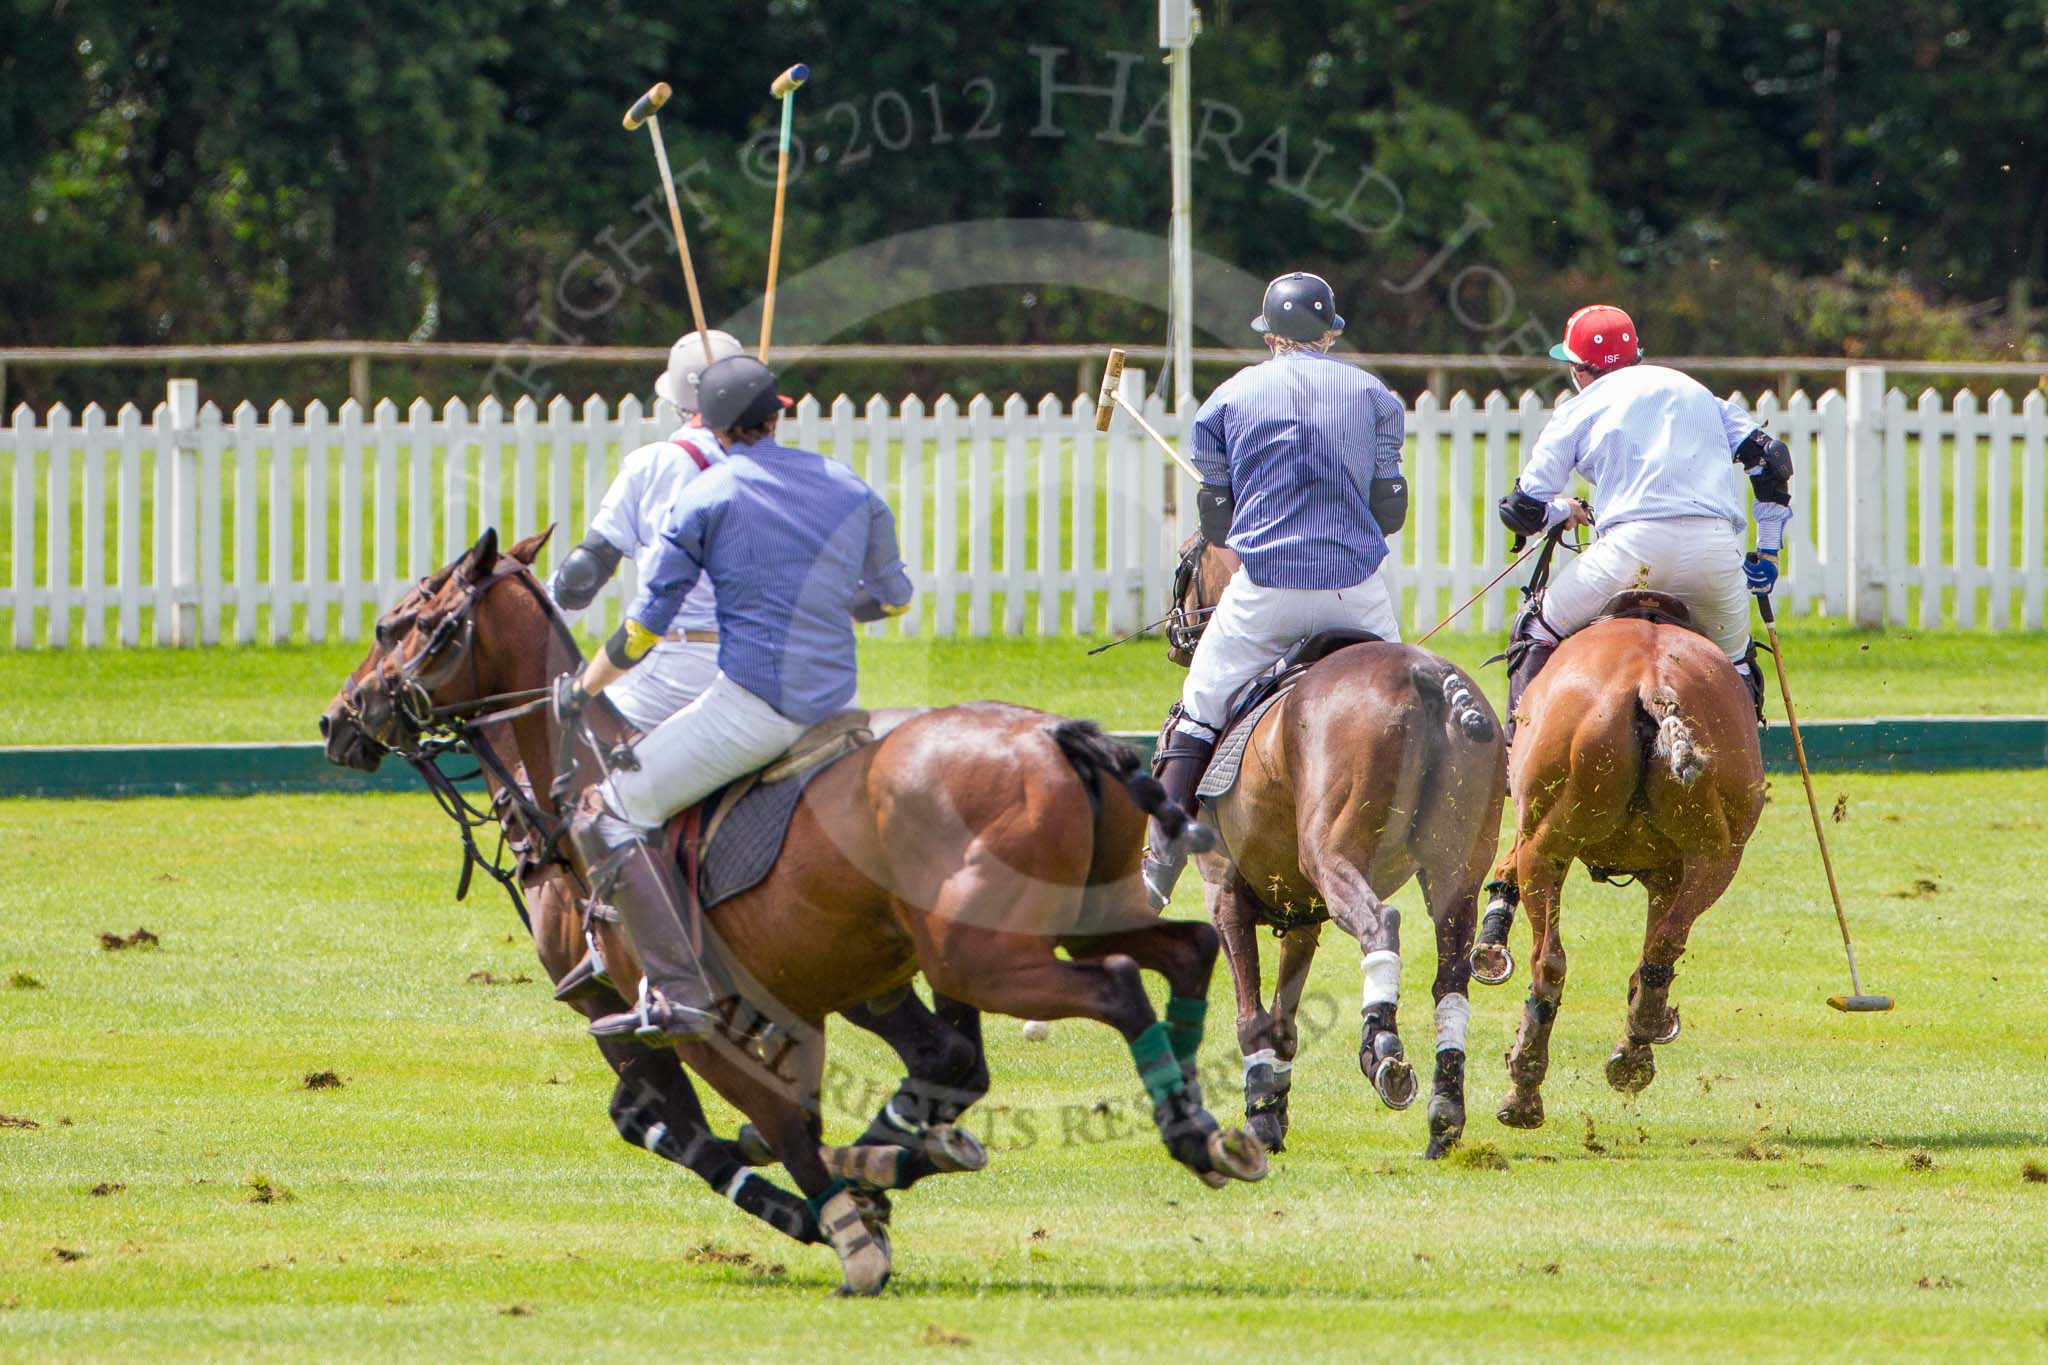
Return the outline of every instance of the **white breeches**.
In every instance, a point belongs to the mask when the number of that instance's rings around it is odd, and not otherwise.
[[[719,675],[717,643],[665,642],[657,645],[645,659],[606,689],[605,695],[634,728],[646,734],[701,695]]]
[[[1690,609],[1695,624],[1737,663],[1745,657],[1750,641],[1750,597],[1743,568],[1744,543],[1736,531],[1716,517],[1691,516],[1623,524],[1602,532],[1587,550],[1557,571],[1545,591],[1536,635],[1557,641],[1590,623],[1613,594],[1632,589],[1648,589],[1674,595]]]
[[[765,701],[720,673],[697,698],[664,720],[632,748],[639,765],[638,771],[614,771],[605,782],[606,803],[623,819],[643,829],[658,829],[670,816],[732,780],[763,767],[787,750],[809,727],[780,714]]]
[[[1231,578],[1204,629],[1190,666],[1182,698],[1184,721],[1194,721],[1191,732],[1210,738],[1225,724],[1228,701],[1237,688],[1268,667],[1297,642],[1326,629],[1345,627],[1366,629],[1391,642],[1400,639],[1397,615],[1385,582],[1377,572],[1351,587],[1331,590],[1259,587],[1240,568]]]

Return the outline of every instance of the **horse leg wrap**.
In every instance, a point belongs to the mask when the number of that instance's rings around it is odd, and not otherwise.
[[[1173,996],[1167,1000],[1165,1021],[1173,1054],[1183,1064],[1191,1064],[1197,1055],[1204,1033],[1208,1004],[1207,999]]]
[[[836,1179],[817,1197],[808,1201],[823,1234],[841,1260],[846,1291],[862,1295],[875,1293],[886,1283],[889,1273],[889,1255],[870,1234],[846,1185]]]
[[[1639,980],[1644,987],[1650,989],[1660,989],[1667,988],[1675,978],[1675,967],[1643,961],[1639,967]]]
[[[1447,994],[1435,1003],[1436,1048],[1439,1054],[1449,1051],[1464,1052],[1466,1045],[1466,1038],[1471,1009],[1468,997],[1462,993],[1453,992]]]
[[[1519,898],[1518,889],[1511,883],[1504,881],[1494,881],[1487,884],[1485,891],[1489,898],[1482,920],[1477,941],[1482,944],[1499,944],[1505,942],[1512,925]]]
[[[1399,1000],[1401,961],[1398,951],[1379,949],[1365,954],[1362,965],[1364,980],[1361,1003],[1363,1011],[1370,1015],[1378,1005],[1388,1006],[1388,1015],[1392,1013],[1391,1007]]]
[[[1283,1106],[1291,1088],[1291,1062],[1281,1061],[1271,1049],[1264,1049],[1244,1057],[1244,1086],[1247,1117],[1275,1110]]]
[[[1175,1057],[1166,1023],[1155,1021],[1129,1043],[1129,1048],[1146,1092],[1156,1106],[1187,1088],[1179,1060]]]

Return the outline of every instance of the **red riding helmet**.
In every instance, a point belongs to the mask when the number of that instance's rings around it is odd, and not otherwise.
[[[1582,365],[1601,373],[1636,363],[1641,357],[1640,339],[1634,324],[1628,314],[1619,308],[1607,305],[1594,305],[1577,310],[1568,320],[1563,342],[1552,347],[1549,352],[1552,359],[1575,365]]]

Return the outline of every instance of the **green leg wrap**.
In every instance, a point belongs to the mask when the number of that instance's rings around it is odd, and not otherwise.
[[[807,1198],[806,1202],[815,1217],[820,1215],[823,1205],[837,1194],[849,1188],[848,1182],[842,1179],[834,1179],[817,1197]]]
[[[1168,999],[1166,1007],[1166,1023],[1174,1056],[1181,1062],[1189,1062],[1195,1058],[1203,1037],[1208,1004],[1206,999],[1173,996]]]
[[[1138,1072],[1148,1094],[1155,1106],[1169,1096],[1185,1088],[1185,1080],[1169,1038],[1168,1026],[1163,1022],[1156,1022],[1128,1044]]]

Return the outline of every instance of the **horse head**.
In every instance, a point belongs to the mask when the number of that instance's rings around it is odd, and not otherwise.
[[[545,659],[545,638],[515,642],[524,633],[509,621],[512,599],[494,599],[489,589],[507,578],[529,576],[531,565],[551,534],[552,526],[501,552],[496,528],[486,529],[470,549],[415,585],[377,620],[370,651],[351,673],[318,721],[329,762],[363,771],[375,771],[385,753],[415,752],[441,711],[500,689],[508,658]]]

